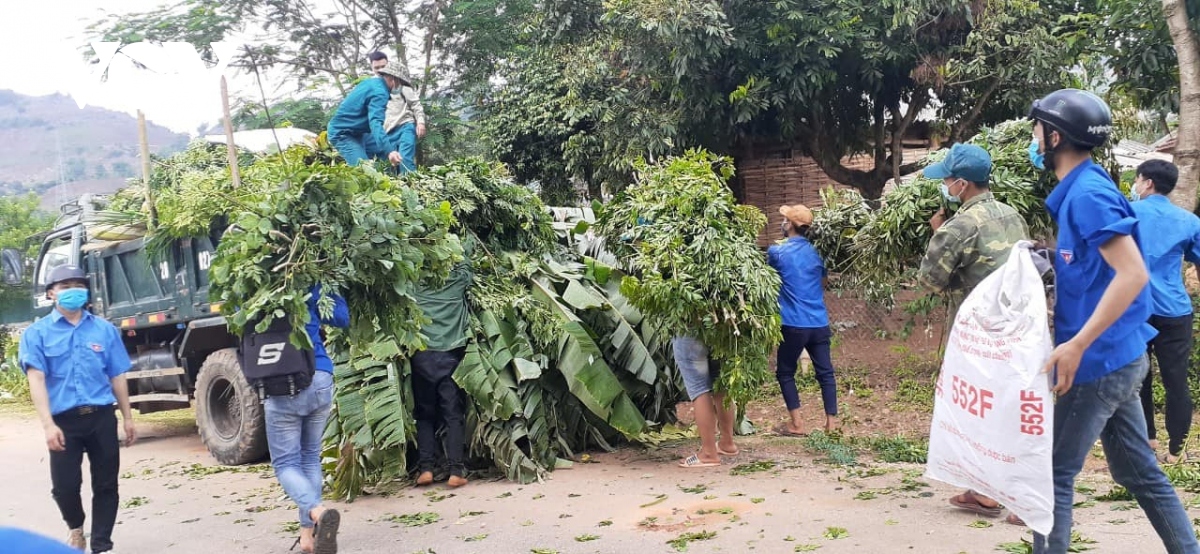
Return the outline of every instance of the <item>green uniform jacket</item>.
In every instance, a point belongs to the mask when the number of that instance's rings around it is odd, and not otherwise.
[[[420,329],[427,339],[426,350],[442,352],[450,351],[467,344],[469,337],[469,309],[467,294],[473,280],[473,273],[470,260],[470,244],[464,241],[466,259],[455,265],[444,285],[440,288],[418,286],[414,295],[420,308],[432,321]]]
[[[959,303],[988,275],[1006,262],[1013,246],[1019,241],[1028,239],[1028,228],[1023,218],[1015,209],[997,200],[991,192],[985,192],[969,200],[933,234],[918,273],[918,282],[924,287],[935,292],[952,292],[952,316]]]

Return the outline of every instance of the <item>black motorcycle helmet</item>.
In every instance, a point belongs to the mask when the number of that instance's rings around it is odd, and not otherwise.
[[[57,284],[67,281],[76,280],[81,280],[88,284],[89,281],[86,273],[82,268],[78,266],[68,264],[57,267],[50,271],[45,287],[47,292]]]
[[[1113,119],[1111,110],[1105,102],[1093,93],[1077,89],[1062,89],[1051,93],[1034,102],[1028,115],[1029,119],[1042,122],[1048,136],[1050,130],[1056,130],[1077,149],[1089,151],[1103,145],[1111,136],[1113,129]],[[1051,150],[1046,137],[1040,137],[1049,157]]]

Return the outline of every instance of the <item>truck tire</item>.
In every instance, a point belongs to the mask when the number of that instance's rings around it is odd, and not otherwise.
[[[215,459],[222,465],[240,465],[259,461],[266,456],[268,448],[263,407],[257,395],[245,379],[240,367],[235,348],[227,348],[213,352],[208,356],[200,368],[195,389],[197,425],[201,439]]]

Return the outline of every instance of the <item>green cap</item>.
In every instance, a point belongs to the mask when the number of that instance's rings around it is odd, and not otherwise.
[[[959,178],[972,183],[987,183],[992,167],[992,160],[987,151],[978,146],[967,144],[959,143],[952,146],[948,154],[944,160],[928,167],[923,170],[924,177],[932,179]]]

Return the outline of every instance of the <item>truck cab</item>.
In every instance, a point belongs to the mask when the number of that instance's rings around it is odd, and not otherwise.
[[[132,406],[141,413],[189,408],[195,401],[197,424],[202,440],[218,461],[229,466],[257,461],[266,455],[265,430],[260,402],[241,373],[236,352],[239,340],[228,332],[219,305],[208,301],[208,271],[219,240],[219,229],[210,236],[172,240],[164,251],[150,251],[136,228],[96,224],[94,214],[104,199],[87,195],[65,206],[53,230],[45,236],[33,265],[31,298],[35,320],[55,309],[45,293],[47,276],[59,265],[74,264],[84,268],[90,281],[88,311],[118,327],[133,366],[127,374]],[[5,262],[6,281],[14,271],[19,275],[21,268]]]

